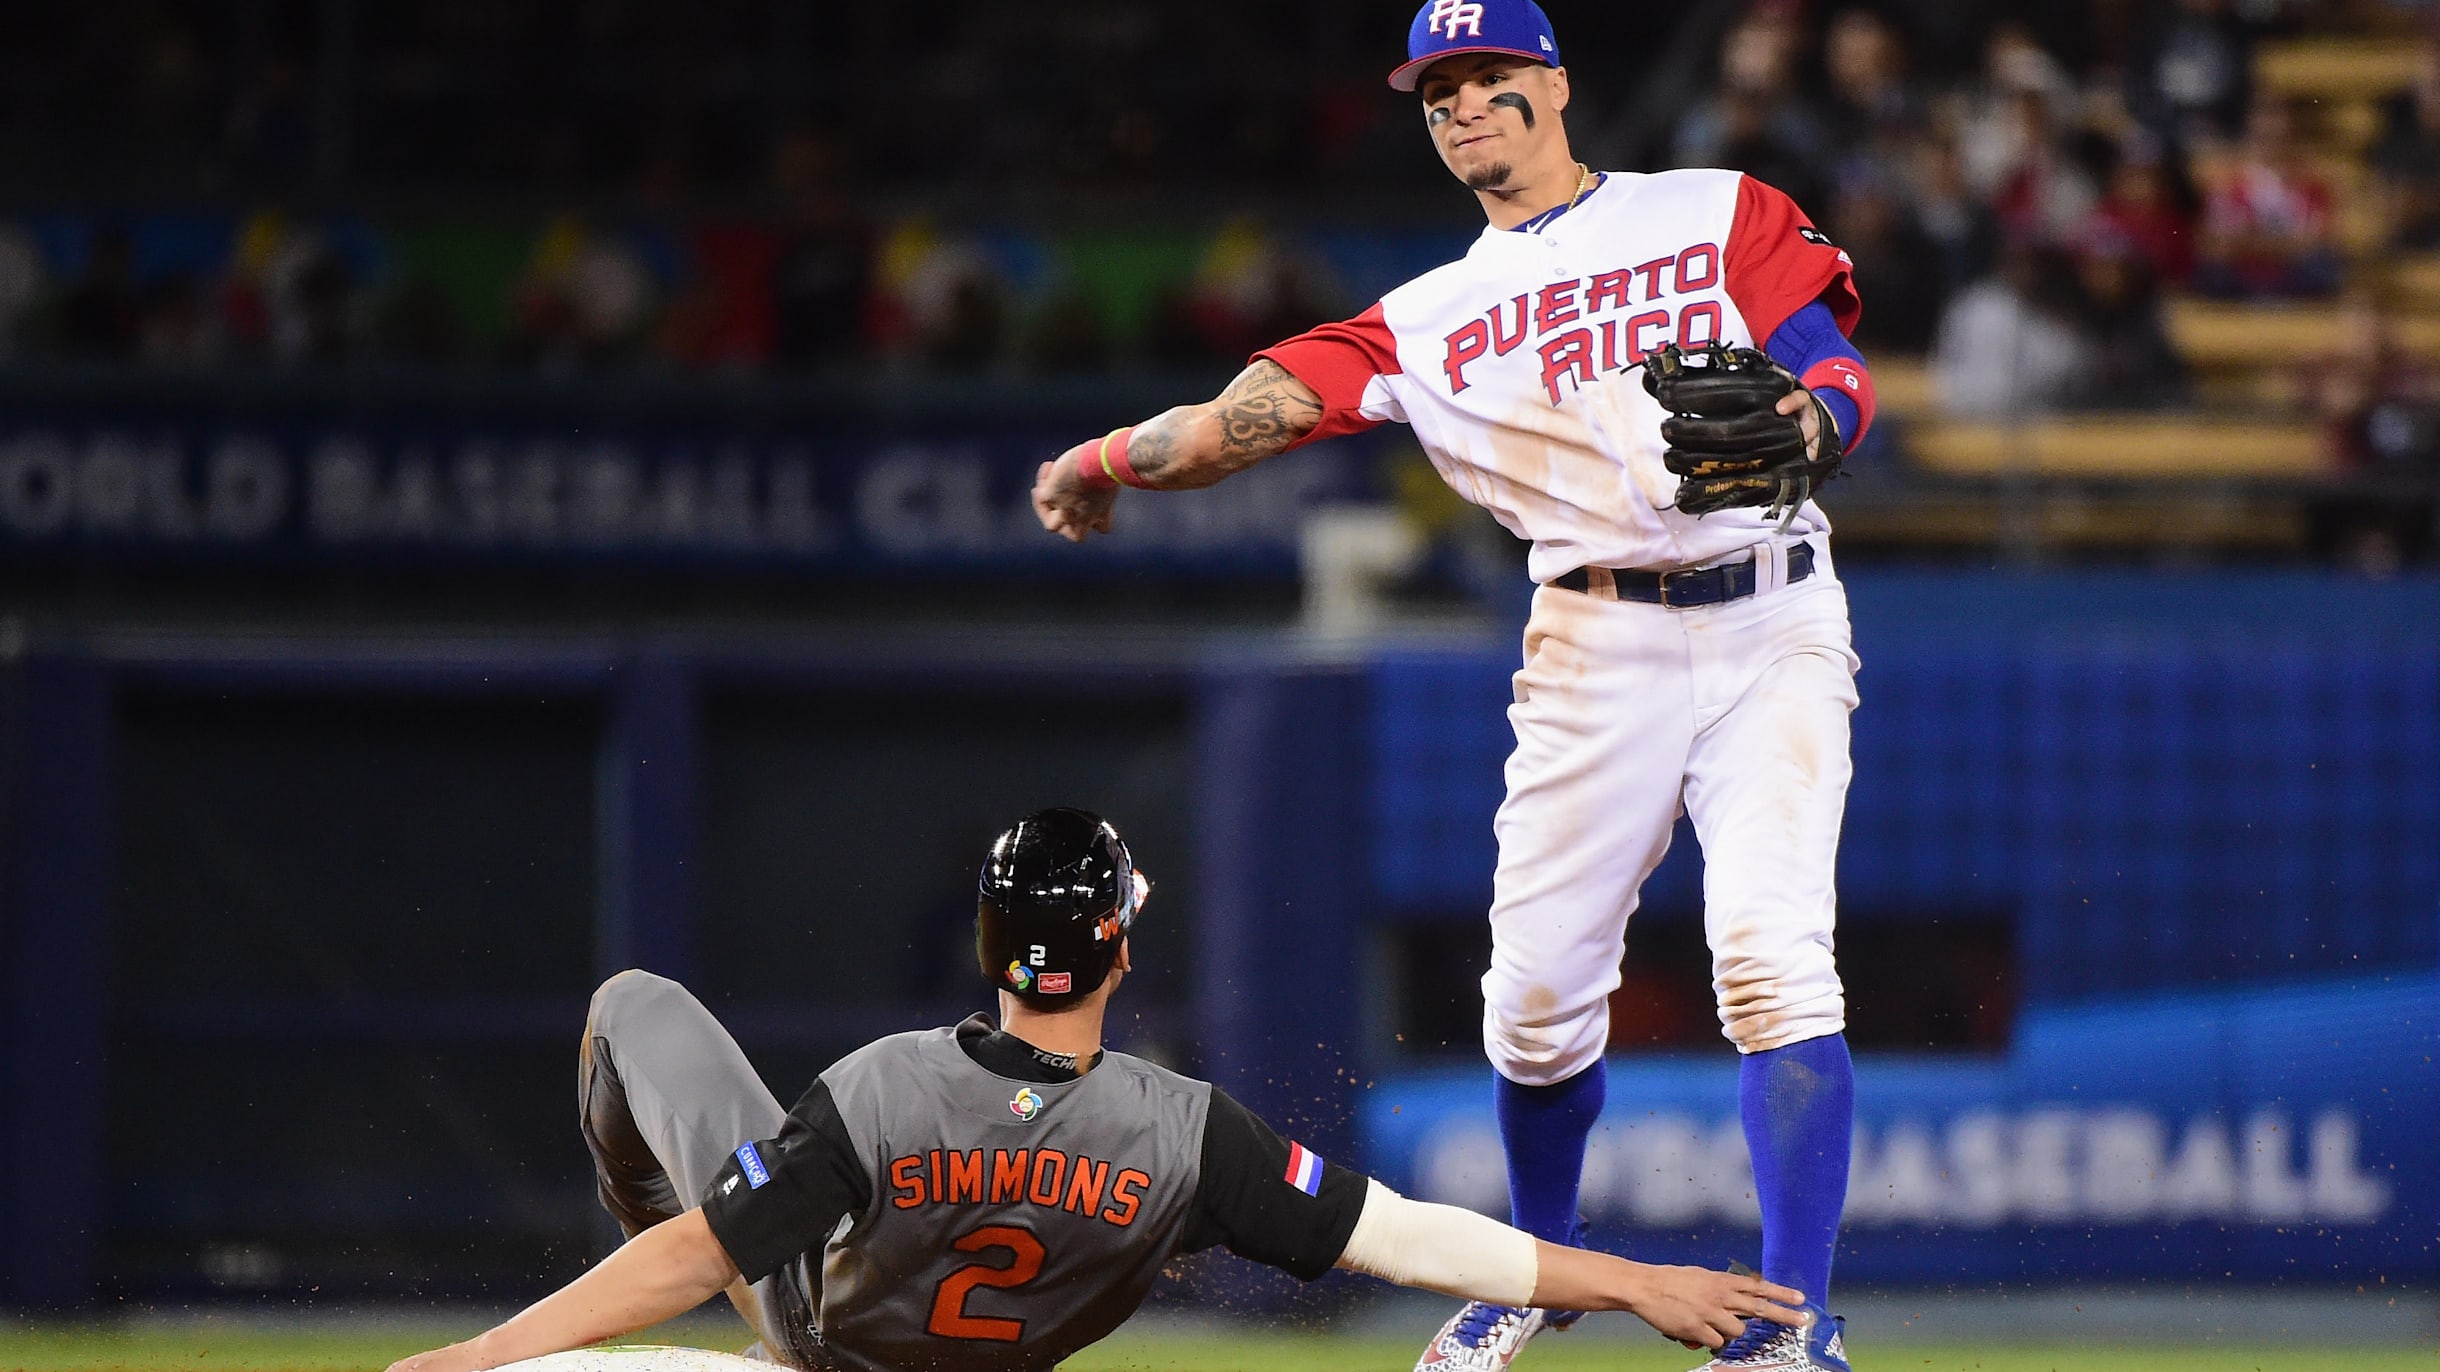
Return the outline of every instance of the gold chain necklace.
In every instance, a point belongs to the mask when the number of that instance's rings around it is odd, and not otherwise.
[[[1565,206],[1555,207],[1540,213],[1518,228],[1527,229],[1541,226],[1558,215],[1574,208],[1588,192],[1594,177],[1586,164],[1578,162],[1579,178],[1574,193]]]

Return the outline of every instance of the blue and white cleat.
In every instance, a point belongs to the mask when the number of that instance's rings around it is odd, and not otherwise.
[[[1582,1317],[1581,1312],[1557,1311],[1469,1302],[1441,1328],[1415,1366],[1415,1372],[1506,1372],[1530,1339],[1546,1329],[1564,1331]]]
[[[1843,1317],[1829,1315],[1823,1308],[1808,1304],[1802,1308],[1810,1318],[1805,1326],[1789,1326],[1758,1318],[1749,1320],[1745,1332],[1730,1342],[1696,1372],[1851,1372],[1843,1347]]]

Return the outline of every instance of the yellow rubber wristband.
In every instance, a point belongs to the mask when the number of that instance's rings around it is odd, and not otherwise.
[[[1124,484],[1115,470],[1110,460],[1109,447],[1111,441],[1122,429],[1112,429],[1101,441],[1098,450],[1100,464],[1105,474],[1113,484]]]

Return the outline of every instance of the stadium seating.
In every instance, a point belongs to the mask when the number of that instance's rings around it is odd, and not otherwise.
[[[2206,418],[2184,415],[2094,415],[2049,419],[2021,424],[1933,422],[1914,427],[1909,451],[1927,470],[1954,476],[2000,476],[2012,473],[2048,478],[2107,478],[2169,481],[2229,478],[2307,478],[2321,466],[2319,435],[2312,424]]]

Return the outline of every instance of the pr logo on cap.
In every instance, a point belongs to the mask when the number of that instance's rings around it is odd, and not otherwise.
[[[1554,32],[1547,17],[1533,0],[1429,0],[1415,11],[1409,30],[1408,61],[1390,74],[1389,83],[1394,90],[1412,92],[1423,69],[1443,58],[1464,53],[1505,53],[1544,65],[1557,66],[1560,60]]]
[[[1446,26],[1445,36],[1452,39],[1458,37],[1462,27],[1469,36],[1480,39],[1484,5],[1473,0],[1434,0],[1429,17],[1428,33],[1443,34],[1444,22]]]

